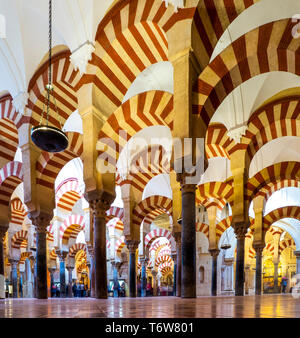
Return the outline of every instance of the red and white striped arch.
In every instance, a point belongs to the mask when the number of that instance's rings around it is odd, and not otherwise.
[[[58,256],[57,255],[55,251],[55,249],[51,250],[51,251],[49,255],[49,259],[55,261],[56,261]]]
[[[23,179],[22,163],[20,162],[11,162],[7,164],[0,170],[0,204],[5,206],[9,206],[11,196],[18,185],[22,183]]]
[[[269,230],[273,223],[285,218],[291,218],[295,219],[300,220],[300,207],[296,206],[288,206],[286,207],[279,208],[277,209],[272,211],[263,218],[263,229],[266,233]]]
[[[106,213],[106,220],[107,222],[112,219],[115,218],[120,218],[118,219],[123,220],[124,213],[124,209],[123,208],[115,207],[117,206],[112,206]]]
[[[26,248],[27,247],[28,239],[28,232],[25,230],[21,230],[17,232],[16,232],[11,239],[11,247],[14,249]]]
[[[85,229],[85,226],[84,217],[80,215],[72,215],[68,217],[67,217],[64,222],[60,227],[60,238],[62,238],[63,243],[68,243],[69,239],[74,238],[72,239],[76,239],[79,233]]]
[[[70,52],[63,52],[54,56],[52,60],[53,83],[56,102],[59,116],[60,116],[62,125],[63,125],[72,113],[75,112],[78,106],[78,102],[74,85],[80,80],[80,75],[78,71],[75,71],[70,61]],[[29,84],[28,89],[29,96],[27,108],[30,113],[30,124],[36,126],[40,123],[40,119],[43,111],[43,107],[45,99],[45,90],[48,83],[48,61],[41,66],[41,67],[34,75]],[[49,122],[60,129],[60,124],[55,110],[55,106],[53,102],[51,102],[50,107]]]
[[[21,200],[19,198],[15,198],[15,199],[11,201],[11,223],[17,224],[18,225],[22,225],[27,214],[26,210],[25,212],[25,207]]]
[[[164,210],[167,214],[171,215],[172,213],[172,200],[164,196],[160,196],[156,195],[155,196],[151,196],[142,201],[134,208],[133,213],[133,224],[140,226],[143,220],[147,215],[156,210]]]
[[[158,229],[152,230],[152,231],[148,233],[145,237],[145,246],[146,248],[150,248],[152,242],[156,239],[161,237],[165,237],[171,244],[172,246],[172,243],[175,244],[175,242],[171,232],[165,229],[160,228]]]
[[[96,49],[92,56],[87,72],[82,78],[78,84],[77,89],[87,83],[94,83],[95,87],[95,93],[99,98],[100,110],[107,116],[114,112],[121,104],[129,88],[139,74],[144,70],[151,65],[161,61],[168,61],[168,45],[166,33],[177,21],[192,18],[194,9],[182,9],[179,13],[175,13],[170,7],[166,8],[165,4],[158,0],[145,1],[143,0],[126,0],[117,4],[108,12],[99,25],[96,37]]]
[[[75,244],[74,244],[70,247],[69,252],[69,257],[71,257],[75,258],[75,257],[77,253],[77,252],[82,251],[80,250],[86,251],[86,245],[82,243],[77,243]]]
[[[125,236],[121,236],[117,242],[115,244],[115,251],[118,256],[120,256],[123,249],[125,245]]]
[[[20,257],[19,264],[23,265],[24,264],[26,263],[24,262],[32,256],[32,252],[23,252]]]
[[[67,163],[76,158],[81,156],[83,150],[82,135],[78,133],[71,132],[67,132],[69,143],[68,147],[65,151],[58,153],[52,153],[42,152],[36,164],[37,176],[36,183],[42,186],[50,189],[54,189],[55,180],[57,176],[61,170]]]
[[[102,128],[99,134],[99,140],[97,146],[101,158],[105,158],[114,169],[120,156],[119,155],[129,140],[140,131],[148,127],[157,126],[165,126],[172,130],[173,128],[174,113],[173,108],[173,95],[169,93],[161,91],[147,91],[149,92],[142,93],[133,97],[118,107],[109,117]]]
[[[209,182],[199,185],[196,194],[196,199],[198,204],[204,204],[209,205],[211,201],[217,204],[220,209],[227,201],[231,206],[233,203],[233,196],[234,198],[233,189],[233,181],[232,179],[225,182]]]
[[[172,258],[168,255],[161,255],[157,257],[155,261],[155,266],[157,267],[162,264],[166,262],[171,263],[173,262]]]
[[[279,246],[279,254],[280,254],[287,248],[291,248],[295,250],[296,248],[296,247],[295,243],[293,239],[290,239],[286,240],[280,241]]]
[[[247,187],[247,199],[250,201],[256,196],[260,195],[265,197],[270,196],[270,192],[274,192],[277,189],[281,189],[282,184],[285,185],[287,184],[282,182],[288,182],[288,186],[293,180],[299,182],[300,172],[300,163],[298,162],[288,161],[290,162],[283,162],[277,163],[263,169],[248,180]],[[291,186],[295,186],[294,182]]]
[[[275,71],[282,71],[294,73],[300,76],[300,70],[298,66],[300,41],[293,38],[292,30],[294,25],[291,19],[283,19],[285,20],[274,21],[259,27],[245,34],[235,41],[217,56],[204,70],[200,75],[197,82],[194,87],[193,104],[193,113],[199,115],[200,127],[204,132],[207,128],[214,113],[218,108],[226,97],[237,87],[251,78],[264,73]],[[255,45],[252,41],[256,41]]]
[[[61,183],[57,188],[56,191],[56,203],[57,207],[67,211],[70,212],[73,208],[76,203],[82,198],[82,192],[79,187],[79,183],[77,178],[69,178]]]

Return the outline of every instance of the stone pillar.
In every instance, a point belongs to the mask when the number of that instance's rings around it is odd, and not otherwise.
[[[278,268],[279,262],[277,261],[272,263],[274,264],[274,292],[277,293],[279,292],[278,281]]]
[[[177,273],[177,254],[172,254],[172,258],[174,263],[173,281],[173,296],[176,296],[176,289]]]
[[[195,203],[196,185],[181,184],[182,198],[182,223],[181,246],[182,264],[181,287],[181,298],[196,298],[196,239],[195,216]]]
[[[210,253],[212,257],[212,273],[211,290],[211,294],[212,296],[216,296],[217,294],[217,264],[218,256],[220,252],[220,250],[216,249],[212,249],[214,250],[209,250]]]
[[[91,278],[91,298],[95,298],[95,267],[94,258],[90,253],[91,264],[91,268],[90,272],[91,270],[90,276],[91,274],[90,280]]]
[[[261,295],[262,289],[262,254],[264,247],[262,246],[257,246],[253,245],[254,248],[256,252],[256,265],[255,284],[255,294],[257,295]]]
[[[157,271],[153,270],[152,269],[153,283],[153,296],[157,296]]]
[[[250,271],[250,267],[251,266],[247,265],[244,270],[245,270],[245,294],[248,295],[249,293],[249,287]]]
[[[118,271],[116,262],[114,262],[112,263],[113,269],[113,276],[114,290],[113,294],[114,298],[118,298],[119,296],[118,290],[119,288]]]
[[[13,294],[13,298],[18,298],[18,275],[17,270],[18,264],[18,260],[10,259],[9,261],[11,265],[11,276],[12,280]]]
[[[225,291],[227,291],[227,293],[231,293],[234,294],[233,287],[233,270],[234,258],[226,258],[224,259],[225,267]]]
[[[0,227],[0,299],[5,299],[5,272],[4,253],[4,240],[6,233],[8,229],[7,227]]]
[[[107,271],[106,248],[106,212],[109,208],[109,203],[104,199],[100,198],[98,199],[89,200],[91,209],[93,214],[94,236],[94,258],[95,280],[95,293],[94,295],[96,299],[108,299],[107,288]]]
[[[72,286],[72,273],[74,268],[69,266],[67,267],[68,273],[68,298],[72,298],[73,297]]]
[[[142,264],[141,271],[141,297],[146,297],[147,281],[147,276],[146,272],[148,260],[147,258],[143,258],[142,260],[141,258],[141,266]]]
[[[46,249],[47,251],[46,237],[47,233],[46,229],[50,222],[52,217],[46,214],[41,214],[37,217],[32,218],[32,222],[36,229],[36,244],[37,248],[36,255],[36,298],[41,299],[48,299],[47,288],[47,254]]]
[[[296,272],[297,280],[297,284],[300,283],[300,251],[294,251],[294,255],[296,256]]]
[[[66,298],[66,283],[65,272],[66,268],[65,264],[65,260],[67,256],[68,252],[58,251],[55,253],[58,255],[60,264],[60,298]]]
[[[176,275],[176,295],[177,297],[181,297],[181,280],[182,264],[181,245],[181,234],[180,232],[176,232],[174,235],[175,241],[176,241],[177,253],[177,259],[176,270],[177,268]]]
[[[50,267],[52,268],[48,268],[48,270],[50,274],[50,295],[52,296],[51,292],[53,284],[54,284],[54,276],[53,276],[56,269],[55,267]]]
[[[238,296],[243,296],[244,294],[244,254],[245,236],[247,232],[247,228],[244,223],[240,223],[242,224],[234,224],[234,227],[237,240],[237,244],[236,263],[235,286],[235,295]]]
[[[36,260],[34,256],[31,256],[30,259],[31,276],[31,279],[32,293],[33,298],[36,298]]]
[[[139,242],[132,240],[126,240],[126,244],[129,251],[129,296],[132,297],[136,297],[136,251],[138,247],[139,243]]]

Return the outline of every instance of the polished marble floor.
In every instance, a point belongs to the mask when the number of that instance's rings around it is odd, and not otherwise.
[[[121,298],[117,299],[109,298],[108,300],[84,299],[77,298],[73,299],[51,299],[45,300],[23,299],[12,299],[0,300],[0,318],[113,318],[204,318],[300,318],[300,299],[295,299],[289,294],[286,295],[272,295],[254,296],[234,297],[230,296],[224,297],[203,297],[195,299],[184,299],[171,297],[143,298],[132,299],[128,298]]]

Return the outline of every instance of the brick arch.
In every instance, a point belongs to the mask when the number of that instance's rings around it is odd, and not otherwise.
[[[171,232],[165,229],[159,228],[160,229],[155,229],[148,233],[145,237],[145,246],[146,248],[150,248],[151,244],[155,239],[159,238],[164,237],[169,240],[170,244],[171,242],[171,247],[174,242],[175,242]]]
[[[158,216],[166,214],[169,216],[170,223],[172,223],[170,217],[170,215],[163,209],[156,209],[152,211],[144,218],[143,223],[145,227],[150,226],[152,223]]]
[[[0,98],[0,167],[4,166],[8,163],[14,160],[15,155],[19,144],[18,128],[22,125],[24,119],[21,113],[17,113],[12,103],[12,99],[10,95],[6,95]]]
[[[25,262],[28,258],[29,260],[32,255],[32,252],[23,252],[20,257],[19,264],[21,265],[25,264]]]
[[[107,222],[112,219],[115,218],[117,218],[122,221],[123,219],[124,213],[124,209],[119,207],[112,206],[106,213],[106,220]]]
[[[55,251],[55,249],[51,250],[49,255],[49,259],[55,261],[56,262],[58,256],[57,255]]]
[[[158,269],[160,269],[158,270],[162,272],[163,270],[164,269],[169,268],[168,271],[168,273],[171,269],[172,271],[173,265],[173,261],[169,262],[165,262],[160,265],[159,265]]]
[[[206,67],[209,63],[215,48],[222,35],[234,20],[245,10],[261,0],[237,0],[233,1],[221,0],[200,0],[194,13],[192,31],[192,42],[200,64],[202,69]]]
[[[279,246],[279,254],[280,254],[287,248],[291,248],[295,250],[296,248],[296,247],[295,243],[293,239],[287,239],[289,240],[284,240],[280,241]]]
[[[246,81],[258,75],[274,71],[279,71],[292,72],[300,76],[299,59],[299,50],[300,42],[292,37],[292,31],[294,24],[291,19],[285,19],[263,25],[247,33],[235,41],[216,57],[204,70],[200,75],[197,82],[194,87],[193,106],[193,113],[199,116],[202,129],[206,130],[214,113],[224,100],[233,90]],[[258,41],[254,45],[253,41]]]
[[[75,258],[76,254],[80,251],[82,251],[80,250],[86,251],[86,244],[80,243],[75,243],[77,244],[73,244],[69,249],[69,257],[71,258]]]
[[[83,151],[83,146],[82,135],[78,133],[71,132],[67,132],[69,143],[68,147],[65,151],[58,153],[50,153],[43,151],[40,156],[36,164],[37,175],[36,182],[37,184],[52,190],[54,190],[55,180],[60,171],[66,164],[72,160],[81,156]]]
[[[27,247],[28,237],[28,232],[25,230],[21,230],[17,232],[16,232],[11,239],[11,247],[14,249],[26,248]]]
[[[57,207],[67,211],[70,212],[73,208],[76,203],[82,198],[82,191],[80,190],[79,183],[77,178],[69,178],[61,183],[57,188],[56,191],[56,203]]]
[[[155,266],[157,267],[162,264],[166,262],[171,263],[173,262],[172,258],[168,255],[161,255],[157,257],[155,261]]]
[[[222,124],[218,123],[218,124],[214,123],[209,125],[207,130],[206,137],[206,145],[205,143],[206,151],[206,155],[208,159],[216,157],[222,157],[230,159],[230,151],[235,147],[235,142],[227,136],[228,131],[226,127]]]
[[[80,75],[78,71],[75,71],[70,61],[70,51],[65,51],[54,56],[52,60],[53,83],[57,107],[63,125],[72,113],[76,111],[78,104],[75,87],[75,83],[79,82]],[[32,78],[28,87],[29,98],[28,100],[27,109],[30,113],[30,125],[36,126],[40,123],[40,119],[42,114],[43,106],[45,99],[45,88],[48,83],[48,72],[49,66],[47,61],[37,71]],[[55,110],[55,106],[52,101],[50,107],[49,123],[57,127],[60,127]]]
[[[291,186],[296,186],[295,182],[299,182],[300,172],[300,162],[288,161],[290,162],[280,162],[272,165],[263,169],[248,180],[246,188],[246,197],[248,201],[251,201],[255,196],[260,195],[265,197],[278,190],[284,187]]]
[[[140,202],[134,209],[132,215],[133,213],[133,224],[140,226],[145,217],[152,212],[156,210],[163,210],[167,213],[171,215],[172,213],[172,200],[164,196],[154,195],[156,196],[151,196]]]
[[[121,253],[125,245],[125,236],[121,236],[115,244],[115,251],[117,255],[117,256],[121,256]]]
[[[233,190],[233,180],[231,179],[224,182],[209,182],[199,185],[197,190],[196,193],[196,200],[198,204],[201,204],[206,203],[212,199],[219,201],[222,205],[226,204],[226,200],[231,206],[233,203],[233,197],[234,199]],[[225,204],[224,203],[225,200]]]
[[[96,49],[93,54],[87,72],[78,83],[77,89],[87,83],[94,83],[94,87],[95,94],[99,100],[99,109],[107,116],[114,112],[121,104],[130,86],[139,74],[144,70],[151,65],[161,61],[168,61],[168,45],[166,33],[177,21],[193,17],[189,10],[182,10],[180,14],[175,13],[171,6],[166,7],[160,0],[126,0],[115,4],[102,20],[98,28],[96,36]]]
[[[171,243],[166,243],[162,245],[160,244],[159,239],[161,237],[159,237],[157,238],[152,241],[151,240],[150,246],[149,253],[151,253],[151,251],[159,252],[162,248],[167,247],[166,251],[168,248],[171,252]]]
[[[84,217],[80,215],[72,215],[68,217],[67,217],[64,222],[60,227],[60,238],[62,239],[63,243],[68,243],[69,239],[74,238],[72,239],[76,239],[79,233],[85,229],[85,226]]]
[[[11,208],[11,223],[17,224],[18,225],[22,225],[27,214],[25,207],[22,201],[18,198],[14,198],[11,202],[10,204]]]
[[[11,196],[16,188],[17,188],[17,186],[23,182],[23,176],[22,163],[20,162],[14,162],[16,161],[6,164],[0,171],[0,205],[2,205],[8,207],[10,202]]]
[[[148,182],[156,176],[162,174],[169,174],[171,170],[170,165],[169,156],[166,151],[162,145],[150,145],[142,150],[136,155],[132,158],[129,169],[129,172],[126,179],[122,179],[119,174],[115,182],[121,186],[125,184],[130,184],[134,192],[135,192],[141,196]]]
[[[272,225],[274,223],[282,219],[287,218],[291,218],[295,219],[300,220],[300,207],[296,206],[286,206],[288,207],[284,207],[276,209],[272,211],[263,218],[263,228],[264,232],[267,232]]]
[[[119,106],[109,118],[108,118],[100,132],[97,147],[100,156],[105,158],[114,168],[121,152],[129,140],[137,133],[145,128],[155,126],[165,126],[173,130],[173,124],[174,115],[173,106],[173,95],[169,93],[161,91],[149,91],[144,93],[138,94]]]

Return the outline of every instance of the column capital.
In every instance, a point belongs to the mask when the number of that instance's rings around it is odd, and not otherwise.
[[[68,252],[59,250],[57,251],[56,252],[57,256],[59,257],[59,261],[62,262],[64,262],[68,254]]]
[[[213,249],[209,250],[210,253],[213,258],[217,258],[220,252],[220,250],[218,249]]]
[[[184,193],[195,192],[197,188],[197,184],[191,184],[187,183],[187,179],[190,178],[194,177],[193,176],[192,174],[189,174],[185,172],[181,173],[177,173],[177,177],[176,175],[177,182],[179,182],[181,187],[181,192]]]
[[[130,253],[130,254],[135,253],[138,248],[139,244],[139,242],[135,240],[127,239],[125,239],[125,243]]]
[[[85,194],[85,197],[88,201],[90,205],[90,208],[94,217],[99,218],[105,218],[106,216],[106,211],[109,210],[110,206],[113,201],[115,197],[111,194],[107,192],[103,191],[93,191]]]
[[[261,256],[264,249],[265,245],[261,243],[253,243],[253,247],[256,252],[257,255]]]
[[[146,257],[142,257],[144,258],[140,258],[141,265],[146,267],[149,261],[150,260]]]
[[[294,256],[295,254],[296,258],[300,258],[300,251],[294,251]]]
[[[175,263],[177,259],[177,253],[172,253],[171,255],[171,259],[172,258]]]
[[[31,218],[32,223],[35,227],[37,232],[40,233],[44,233],[48,232],[46,230],[48,226],[49,226],[52,219],[52,216],[49,214],[45,213],[41,213],[37,216],[34,216],[30,214],[29,215],[30,220]]]
[[[50,274],[53,274],[55,272],[56,268],[57,267],[48,267],[48,272],[49,270]]]
[[[173,232],[173,234],[172,234],[177,245],[180,245],[181,243],[181,232]]]
[[[233,223],[232,226],[234,229],[235,234],[237,239],[241,239],[245,238],[245,236],[248,230],[248,226],[247,226],[246,222],[236,222],[238,223]]]
[[[16,268],[19,262],[18,260],[14,259],[9,259],[9,264],[10,262],[11,266]]]
[[[156,278],[156,277],[158,273],[157,271],[153,270],[152,269],[151,273],[154,278]]]

